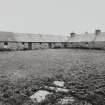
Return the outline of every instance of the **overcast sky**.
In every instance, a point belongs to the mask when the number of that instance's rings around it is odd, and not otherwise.
[[[0,30],[7,31],[19,32],[38,33],[43,33],[50,34],[48,33],[55,34],[68,34],[73,31],[78,33],[87,31],[89,32],[93,32],[95,31],[93,30],[98,28],[104,31],[105,31],[105,0],[0,0]]]

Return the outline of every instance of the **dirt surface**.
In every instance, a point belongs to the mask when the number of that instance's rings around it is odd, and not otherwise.
[[[75,94],[78,98],[90,100],[91,102],[93,97],[94,102],[91,103],[94,105],[104,105],[104,101],[105,91],[104,93],[105,87],[105,51],[99,50],[89,50],[69,49],[44,49],[42,50],[26,51],[6,52],[0,52],[0,86],[1,96],[0,100],[2,100],[2,102],[6,102],[10,104],[6,104],[8,105],[13,105],[8,102],[8,98],[4,99],[6,98],[2,95],[9,94],[8,92],[4,93],[5,88],[9,88],[7,90],[11,88],[12,88],[10,91],[16,90],[21,91],[24,87],[25,86],[29,89],[31,86],[31,90],[35,85],[35,79],[39,78],[46,81],[46,78],[52,78],[58,80],[58,79],[62,79],[67,82],[68,80],[67,87],[69,88],[73,91],[75,91]],[[30,95],[35,91],[32,91],[28,94]],[[18,103],[15,105],[22,105],[15,100]],[[97,96],[99,100],[100,101],[96,102],[97,98]],[[13,95],[16,93],[12,93],[11,98]],[[5,84],[5,87],[1,86]],[[23,100],[22,103],[24,103]]]
[[[90,67],[89,71],[94,72],[93,68],[94,69],[98,71],[96,72],[101,72],[105,70],[105,51],[91,50],[78,50],[72,49],[74,50],[66,49],[59,49],[57,50],[51,49],[49,50],[44,50],[26,51],[8,52],[0,52],[0,75],[8,75],[11,77],[16,78],[27,77],[27,75],[33,75],[37,77],[38,76],[47,76],[53,73],[53,71],[57,72],[55,71],[62,69],[66,72],[73,68],[77,68],[78,70],[82,69],[86,70],[88,68],[85,68],[87,65],[89,69]]]

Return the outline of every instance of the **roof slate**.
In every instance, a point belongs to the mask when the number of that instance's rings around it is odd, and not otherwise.
[[[0,32],[0,41],[10,41],[14,42],[12,41],[19,42],[66,42],[67,40],[67,36],[54,35],[50,35],[36,34],[21,33],[6,32]]]
[[[95,34],[75,34],[75,36],[70,38],[69,42],[90,42],[94,40],[95,38]]]
[[[0,41],[4,41],[19,42],[89,42],[96,41],[94,42],[101,41],[105,41],[105,32],[101,32],[101,34],[97,35],[96,35],[93,33],[78,34],[74,34],[76,35],[73,37],[66,36],[54,35],[39,34],[20,33],[6,32],[0,31]]]
[[[53,35],[49,35],[35,34],[23,34],[17,33],[16,32],[15,37],[18,42],[66,42],[67,40],[67,36],[61,36],[59,35],[60,36],[55,35],[57,36]]]
[[[14,33],[10,32],[6,32],[0,31],[0,41],[15,41]]]

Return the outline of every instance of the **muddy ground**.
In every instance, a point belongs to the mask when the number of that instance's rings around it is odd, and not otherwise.
[[[93,50],[65,49],[42,49],[44,50],[25,51],[5,52],[0,52],[0,101],[0,105],[21,105],[25,104],[28,99],[28,97],[34,93],[37,90],[44,85],[49,81],[58,80],[62,80],[66,82],[66,87],[70,89],[71,89],[71,94],[75,96],[77,98],[81,100],[85,100],[89,102],[94,105],[105,105],[105,99],[104,101],[105,93],[105,51],[99,50]]]

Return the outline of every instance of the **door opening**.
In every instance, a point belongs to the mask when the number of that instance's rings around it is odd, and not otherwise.
[[[28,49],[31,50],[32,50],[32,42],[28,42]]]

